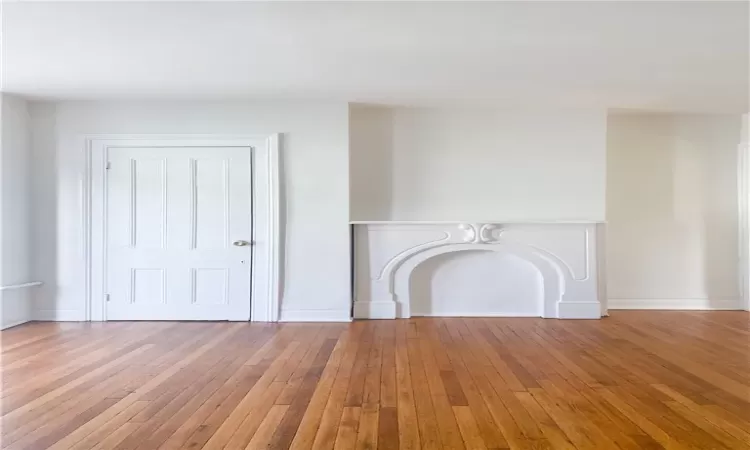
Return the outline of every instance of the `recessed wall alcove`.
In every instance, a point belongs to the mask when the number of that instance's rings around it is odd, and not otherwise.
[[[488,316],[541,317],[544,300],[544,279],[541,271],[531,262],[519,256],[508,252],[487,250],[464,250],[466,251],[444,253],[433,257],[421,263],[412,271],[409,284],[411,316]]]

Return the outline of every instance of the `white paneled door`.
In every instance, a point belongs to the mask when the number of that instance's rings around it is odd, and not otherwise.
[[[144,148],[113,147],[108,149],[107,159],[106,244],[106,320],[249,320],[250,312],[252,241],[251,150],[247,147],[166,147]]]

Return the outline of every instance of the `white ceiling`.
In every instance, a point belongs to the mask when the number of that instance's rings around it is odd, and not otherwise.
[[[12,2],[3,4],[3,91],[38,97],[61,98],[278,98],[323,99],[396,104],[498,104],[515,107],[536,106],[593,107],[738,113],[748,111],[749,2],[518,2],[242,3],[188,3]]]

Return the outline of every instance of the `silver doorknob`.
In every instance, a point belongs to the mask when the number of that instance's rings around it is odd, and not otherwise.
[[[243,240],[238,240],[233,242],[233,245],[236,246],[240,247],[247,246],[251,245],[251,242]]]

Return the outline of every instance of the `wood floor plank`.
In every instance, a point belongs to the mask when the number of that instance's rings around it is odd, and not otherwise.
[[[676,439],[664,430],[656,423],[652,419],[652,418],[642,414],[641,411],[633,407],[625,400],[607,388],[597,389],[597,391],[602,398],[611,404],[626,416],[665,448],[684,448],[678,444]]]
[[[417,449],[421,447],[414,390],[412,381],[410,364],[407,345],[408,325],[408,321],[401,321],[397,323],[396,338],[396,358],[397,402],[397,411],[399,426],[399,447],[404,450],[408,450]]]
[[[109,439],[109,436],[127,424],[132,424],[127,427],[129,433],[120,432],[121,437],[116,444],[118,444],[128,437],[134,431],[141,425],[128,421],[139,412],[149,405],[150,401],[136,401],[112,419],[100,427],[94,432],[70,448],[76,450],[81,450],[99,447],[108,448],[113,447],[103,447],[105,442]]]
[[[322,345],[326,342],[327,338],[324,327],[318,327],[314,333],[299,343],[300,347],[304,348],[305,352],[293,369],[286,365],[280,371],[286,373],[281,377],[287,380],[287,385],[277,399],[276,404],[283,404],[290,405],[294,399],[306,375],[309,371],[319,352]],[[292,372],[287,375],[286,372]]]
[[[653,387],[663,392],[668,395],[676,401],[690,410],[736,438],[742,441],[750,447],[750,426],[737,425],[727,418],[715,413],[712,409],[697,404],[678,392],[665,385],[654,385]],[[750,412],[747,417],[750,418]]]
[[[271,440],[274,434],[276,429],[286,413],[289,409],[289,405],[273,405],[253,436],[251,440],[245,448],[249,450],[259,450],[269,448]]]
[[[425,326],[425,322],[421,322],[420,327],[425,336],[421,338],[419,342],[424,369],[431,400],[439,430],[440,440],[444,449],[461,449],[465,447],[441,376],[434,345],[435,330]]]
[[[411,337],[408,341],[409,369],[412,381],[421,444],[421,448],[427,450],[443,448],[440,438],[439,428],[433,405],[426,374],[419,345],[419,340]],[[415,325],[414,330],[418,334],[418,329]]]
[[[532,395],[526,392],[516,392],[514,394],[536,423],[553,448],[557,449],[574,450],[573,445],[554,421],[544,410],[533,397]]]
[[[371,330],[366,330],[360,337],[360,342],[352,371],[351,377],[347,391],[345,406],[357,406],[361,407],[363,400],[364,387],[367,375],[367,369],[373,341]]]
[[[338,428],[338,431],[334,447],[335,450],[351,450],[356,447],[359,424],[361,413],[361,407],[344,407]]]
[[[59,323],[49,322],[33,322],[0,331],[0,351],[3,356],[19,348],[24,347],[39,341],[53,338],[62,334],[63,330]]]
[[[601,321],[556,321],[528,318],[419,318],[389,321],[360,321],[349,324],[163,323],[29,323],[0,332],[0,446],[4,449],[229,449],[262,448],[306,450],[445,449],[750,449],[750,315],[746,312],[704,312],[616,311]]]
[[[463,341],[459,334],[458,337],[451,345],[450,353],[452,357],[454,371],[461,387],[466,397],[467,405],[470,409],[472,417],[475,421],[485,444],[489,448],[502,448],[507,446],[507,442],[500,431],[487,407],[485,400],[480,392],[474,379],[466,368],[464,358],[466,358],[471,364],[470,353],[461,350]],[[454,405],[454,414],[456,410]]]
[[[719,442],[729,448],[743,448],[746,444],[725,431],[693,410],[678,402],[668,401],[666,405],[707,433]]]
[[[275,403],[276,398],[278,397],[285,385],[285,382],[273,381],[263,394],[258,403],[253,407],[234,433],[224,448],[227,449],[242,449],[246,447],[258,429],[261,423]],[[174,444],[182,444],[178,439]],[[177,446],[168,448],[179,448]]]
[[[583,430],[589,438],[598,445],[608,448],[637,448],[637,444],[625,434],[620,432],[613,422],[600,421],[601,413],[597,411],[576,391],[568,386],[559,377],[552,380],[544,380],[540,382],[544,390],[556,401],[558,407],[564,411],[566,415],[576,421],[578,427]],[[604,423],[606,427],[599,427],[600,423]]]
[[[355,364],[357,355],[362,355],[359,351],[360,341],[354,341],[348,346],[338,369],[320,420],[316,434],[311,448],[318,450],[332,449],[335,443],[341,418],[345,404],[347,394],[350,384],[353,368]]]
[[[111,449],[115,448],[132,433],[138,429],[141,425],[137,423],[132,423],[128,422],[123,424],[92,449],[100,450]]]
[[[76,415],[93,406],[104,398],[117,398],[112,393],[117,391],[119,386],[127,382],[128,378],[137,376],[137,370],[124,369],[100,384],[84,390],[73,390],[70,397],[58,404],[49,402],[37,410],[33,410],[26,415],[13,419],[3,420],[3,425],[8,430],[3,437],[3,444],[8,445],[13,442],[41,427],[49,426],[53,423],[64,421],[66,416]]]
[[[372,450],[378,448],[378,441],[380,409],[378,403],[373,403],[369,404],[366,404],[362,407],[360,415],[359,425],[357,433],[357,439],[355,447],[358,450]]]
[[[195,431],[211,413],[227,401],[237,384],[226,381],[242,369],[235,364],[228,363],[217,365],[209,372],[210,376],[195,389],[188,389],[186,401],[177,403],[171,410],[171,417],[160,419],[154,422],[155,428],[147,432],[139,431],[137,435],[141,442],[137,448],[151,448],[164,447],[165,441],[171,439],[171,446],[178,439],[185,439],[190,430]],[[256,376],[253,380],[257,380]]]
[[[311,448],[323,411],[323,407],[329,396],[338,367],[327,364],[337,344],[336,339],[327,338],[315,358],[309,371],[305,376],[295,398],[289,406],[287,413],[275,433],[268,448],[285,449],[292,448],[293,444],[297,448]]]
[[[365,378],[362,396],[362,404],[363,408],[368,405],[379,404],[381,393],[382,357],[383,338],[377,338],[376,342],[373,343],[365,373]]]
[[[93,418],[97,416],[117,402],[117,399],[111,399],[105,398],[83,411],[74,415],[66,415],[62,421],[58,420],[53,421],[43,426],[16,442],[6,448],[11,449],[47,448]]]
[[[238,340],[232,346],[227,348],[228,355],[209,371],[215,371],[214,375],[197,394],[191,397],[189,401],[144,442],[140,446],[144,448],[180,448],[210,416],[215,411],[220,408],[235,391],[238,385],[254,385],[260,378],[260,372],[253,366],[242,365],[246,359],[244,349],[251,352],[260,345],[266,338],[263,332],[258,335],[247,337],[251,340]],[[252,380],[250,384],[247,379]]]
[[[441,379],[451,406],[468,406],[468,401],[454,371],[440,370]]]
[[[395,333],[390,333],[384,340],[382,361],[381,366],[381,385],[380,390],[381,396],[380,401],[382,406],[388,408],[393,407],[397,407],[396,365],[395,358]]]
[[[399,438],[400,434],[397,407],[381,407],[379,412],[378,445],[378,450],[399,450]]]
[[[248,376],[235,386],[229,394],[199,426],[193,433],[184,446],[190,448],[202,448],[221,426],[226,419],[236,408],[246,395],[258,381],[260,377],[254,376]]]
[[[263,375],[244,396],[244,397],[209,440],[205,446],[209,448],[220,448],[228,443],[239,427],[254,408],[263,403],[264,394],[274,382],[275,377],[282,368],[287,360],[281,357],[268,366],[268,367]],[[291,355],[297,348],[299,342],[289,342],[287,348],[287,352]]]
[[[50,449],[66,449],[83,439],[90,434],[94,432],[101,426],[126,409],[132,404],[173,376],[184,367],[211,350],[233,334],[241,330],[240,325],[236,324],[227,325],[225,330],[212,339],[203,344],[183,358],[170,365],[152,379],[118,402],[59,441],[50,447]]]
[[[486,450],[487,448],[481,436],[475,419],[472,414],[470,406],[453,406],[454,413],[456,417],[467,450]]]
[[[148,344],[135,349],[116,359],[80,377],[25,404],[3,415],[4,420],[8,420],[37,408],[41,407],[50,401],[72,389],[101,374],[106,373],[110,368],[124,363],[135,358],[149,349]]]

